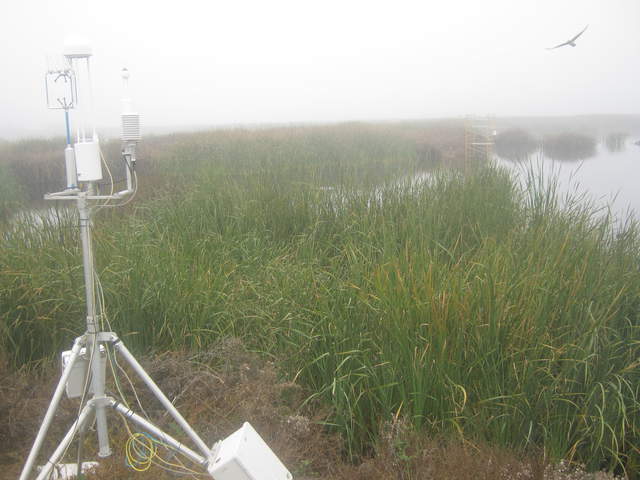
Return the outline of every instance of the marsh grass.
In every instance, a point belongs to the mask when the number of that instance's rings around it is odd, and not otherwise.
[[[304,385],[310,393],[308,401],[332,405],[327,427],[343,434],[348,455],[355,458],[372,450],[384,422],[403,417],[416,429],[524,449],[542,448],[550,458],[578,461],[593,469],[605,467],[637,472],[640,446],[639,385],[640,238],[635,220],[615,229],[612,219],[595,214],[589,204],[559,198],[555,185],[533,172],[525,189],[505,171],[493,166],[477,166],[464,175],[454,169],[433,171],[420,183],[401,180],[425,168],[416,141],[392,130],[352,126],[248,132],[233,131],[177,136],[157,151],[153,172],[163,192],[151,190],[131,211],[98,213],[95,230],[98,265],[113,326],[136,351],[206,349],[224,337],[240,337],[251,349],[277,361],[289,377]],[[72,225],[62,222],[42,228],[19,227],[20,234],[5,235],[0,256],[0,351],[15,365],[36,361],[59,350],[82,331],[82,289],[79,251]]]

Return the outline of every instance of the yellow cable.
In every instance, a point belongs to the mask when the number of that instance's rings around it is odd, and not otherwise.
[[[208,476],[203,473],[198,472],[187,467],[177,458],[178,463],[173,463],[161,457],[158,453],[157,445],[170,449],[172,448],[164,443],[146,434],[138,432],[132,432],[125,417],[121,413],[121,417],[124,423],[129,437],[125,445],[125,453],[128,465],[134,470],[140,472],[148,470],[152,464],[157,466],[162,469],[181,474],[189,474],[192,476]],[[144,454],[134,446],[138,443],[138,448],[145,450],[149,453]],[[147,443],[140,440],[140,438],[144,438]],[[138,458],[134,457],[137,453]],[[173,468],[167,468],[165,465]]]
[[[153,459],[157,452],[157,448],[151,438],[145,434],[136,432],[129,437],[125,445],[125,452],[128,465],[137,472],[143,472],[149,469],[153,463]]]

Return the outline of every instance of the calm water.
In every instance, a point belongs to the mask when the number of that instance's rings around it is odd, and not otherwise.
[[[531,154],[527,160],[521,161],[515,161],[497,157],[498,164],[519,172],[532,165],[536,168],[542,167],[545,176],[556,175],[559,181],[559,187],[562,192],[584,192],[599,206],[609,205],[612,211],[620,219],[624,218],[629,209],[633,210],[636,218],[640,219],[640,147],[632,143],[637,137],[631,137],[616,148],[607,147],[604,141],[598,144],[593,156],[580,160],[556,160],[546,157],[539,152]]]

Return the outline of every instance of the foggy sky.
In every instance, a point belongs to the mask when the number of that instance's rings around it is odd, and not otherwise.
[[[129,67],[133,101],[147,126],[214,125],[450,117],[471,114],[520,115],[563,115],[605,113],[640,114],[640,1],[636,0],[497,0],[381,1],[229,0],[225,1],[61,0],[3,0],[0,9],[0,52],[2,79],[0,94],[0,137],[62,133],[62,112],[46,110],[43,83],[46,53],[61,52],[65,36],[76,33],[89,38],[95,52],[92,59],[97,125],[113,126],[119,123],[121,87],[120,68]],[[576,48],[546,49],[572,37],[589,23]]]

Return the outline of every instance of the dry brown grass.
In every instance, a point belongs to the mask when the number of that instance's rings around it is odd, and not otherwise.
[[[371,480],[393,479],[402,480],[424,479],[583,480],[612,478],[605,474],[589,474],[571,465],[549,466],[542,455],[530,454],[524,457],[502,449],[479,445],[466,441],[428,438],[413,431],[401,417],[381,423],[381,440],[374,451],[358,465],[346,462],[342,455],[342,443],[337,436],[327,432],[322,424],[328,413],[316,405],[302,407],[305,394],[298,385],[279,380],[276,366],[245,350],[239,340],[227,339],[211,351],[194,356],[172,353],[146,359],[144,365],[166,395],[172,400],[205,440],[210,442],[228,436],[245,421],[249,421],[290,469],[296,479]],[[0,478],[16,478],[46,407],[57,376],[57,368],[50,366],[38,371],[10,374],[5,368],[0,371]],[[156,467],[137,474],[126,466],[123,450],[127,435],[122,423],[117,417],[111,416],[111,438],[114,455],[103,462],[91,478],[106,480],[143,479],[161,480],[177,477]],[[64,399],[45,448],[49,451],[77,413],[77,402]],[[142,404],[151,418],[175,434],[161,407],[139,382],[134,382]],[[132,388],[122,377],[122,391],[132,401]],[[88,452],[95,451],[93,435],[88,435],[85,447]]]

